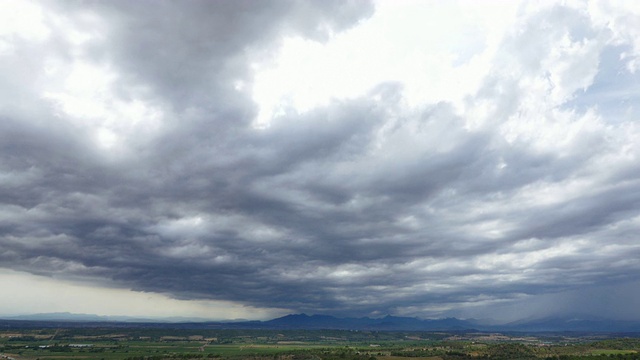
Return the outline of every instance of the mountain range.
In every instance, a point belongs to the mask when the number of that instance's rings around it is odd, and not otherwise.
[[[151,323],[156,322],[160,323],[199,322],[207,322],[201,318],[181,317],[144,318],[139,317],[123,316],[107,316],[91,314],[81,314],[65,312],[56,312],[54,313],[44,313],[23,315],[11,316],[0,316],[0,319],[8,320],[29,321],[52,321],[75,322],[124,322],[147,323]]]
[[[452,330],[461,330],[472,329],[476,326],[473,322],[452,318],[422,320],[417,318],[407,317],[386,316],[382,318],[370,318],[366,317],[356,318],[341,318],[325,315],[319,315],[293,314],[264,322],[264,324],[272,328],[295,329],[328,329],[351,330],[405,330],[409,331]]]
[[[72,326],[92,326],[107,325],[111,327],[162,327],[236,329],[252,329],[313,330],[318,329],[377,331],[472,331],[552,332],[640,332],[640,321],[631,321],[602,319],[587,317],[572,316],[531,319],[496,325],[488,322],[471,319],[444,318],[440,319],[422,319],[411,317],[386,316],[381,318],[353,317],[340,318],[327,315],[292,314],[266,321],[225,321],[215,322],[192,318],[179,318],[146,319],[117,316],[101,316],[89,314],[50,313],[5,317],[0,322],[16,324],[21,323],[37,322],[38,326],[46,326],[52,324],[66,323]]]

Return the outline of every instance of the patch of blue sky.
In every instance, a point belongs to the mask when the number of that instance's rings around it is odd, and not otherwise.
[[[574,98],[564,104],[563,108],[573,109],[580,113],[584,113],[590,109],[594,109],[608,122],[614,124],[640,120],[640,72],[631,72],[627,65],[629,60],[624,57],[631,49],[627,46],[610,46],[605,48],[601,54],[598,72],[591,86],[585,90],[576,92]]]

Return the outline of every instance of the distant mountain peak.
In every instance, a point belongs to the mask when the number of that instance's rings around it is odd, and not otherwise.
[[[291,314],[265,322],[265,325],[283,328],[298,329],[332,329],[355,330],[412,330],[419,331],[442,330],[460,330],[473,329],[473,324],[469,322],[453,318],[422,320],[416,317],[400,317],[391,315],[387,315],[381,318],[371,318],[367,317],[353,318],[339,318],[328,315],[314,315],[310,316],[305,314]]]
[[[564,331],[597,332],[640,332],[640,321],[629,321],[605,319],[577,314],[567,314],[562,316],[527,319],[504,324],[498,324],[487,320],[459,319],[452,317],[436,319],[422,319],[415,317],[400,317],[389,315],[379,318],[362,317],[358,318],[349,317],[343,318],[319,314],[309,315],[304,313],[287,315],[267,321],[231,321],[213,322],[200,319],[178,318],[144,319],[122,316],[105,316],[89,314],[77,314],[66,312],[58,312],[4,317],[6,321],[32,322],[40,326],[44,323],[54,326],[59,323],[74,324],[71,326],[92,326],[81,324],[109,323],[109,326],[134,326],[130,323],[143,323],[147,326],[166,326],[166,324],[178,324],[186,328],[212,327],[218,328],[255,329],[353,330],[376,331],[516,331],[536,332],[547,331],[557,332]]]

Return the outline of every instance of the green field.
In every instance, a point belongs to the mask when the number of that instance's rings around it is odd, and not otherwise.
[[[612,338],[588,336],[581,337],[490,334],[479,333],[469,334],[452,334],[440,332],[429,332],[323,331],[228,330],[146,329],[122,329],[76,328],[72,329],[19,329],[0,331],[0,358],[27,359],[117,359],[121,360],[148,359],[206,359],[211,358],[237,360],[389,360],[546,359],[568,360],[577,359],[640,359],[640,338]]]
[[[635,354],[638,352],[635,350],[625,350],[605,349],[596,349],[590,352],[594,355],[607,355],[628,354]]]

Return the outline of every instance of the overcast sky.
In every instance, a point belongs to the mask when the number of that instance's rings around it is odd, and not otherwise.
[[[289,313],[365,316],[471,317],[510,320],[567,313],[640,320],[640,38],[640,4],[636,1],[379,1],[48,1],[0,0],[0,315],[65,311],[112,315],[266,319]]]

